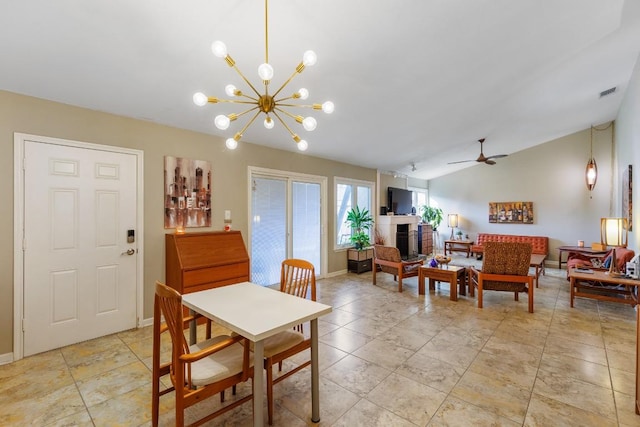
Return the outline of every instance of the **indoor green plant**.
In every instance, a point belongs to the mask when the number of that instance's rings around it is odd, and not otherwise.
[[[422,214],[422,221],[432,226],[433,231],[437,231],[437,229],[441,223],[443,219],[443,213],[442,209],[425,205],[421,206]]]
[[[374,221],[367,208],[360,209],[357,205],[347,212],[346,223],[352,228],[352,234],[350,238],[351,242],[355,245],[356,249],[360,250],[366,247],[370,246],[370,238],[368,230],[369,230]]]

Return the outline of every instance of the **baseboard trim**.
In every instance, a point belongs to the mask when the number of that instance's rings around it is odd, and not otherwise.
[[[331,272],[326,275],[326,277],[334,277],[346,274],[348,273],[348,270],[346,269],[342,270],[336,271],[335,272]]]
[[[0,365],[8,364],[13,362],[14,361],[13,357],[13,353],[8,353],[4,354],[0,354]]]
[[[153,324],[153,318],[146,318],[148,319],[143,319],[141,323],[140,327],[145,327],[154,325]]]

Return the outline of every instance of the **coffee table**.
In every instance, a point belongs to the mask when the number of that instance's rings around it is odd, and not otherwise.
[[[607,271],[602,271],[588,268],[588,272],[583,271],[573,268],[569,272],[571,292],[570,295],[570,306],[574,308],[574,297],[583,297],[606,301],[628,304],[634,306],[638,303],[637,298],[637,292],[640,285],[640,280],[623,277],[610,276]],[[602,286],[607,285],[618,285],[618,287],[610,287]]]
[[[466,295],[466,291],[465,289],[467,278],[466,267],[452,266],[445,264],[444,266],[438,267],[423,266],[419,267],[418,284],[419,295],[425,295],[425,278],[429,279],[429,290],[435,290],[435,281],[450,282],[450,300],[457,301],[457,295],[456,284],[459,284],[461,295]]]
[[[471,246],[473,245],[473,241],[469,240],[444,240],[444,253],[446,257],[448,251],[451,255],[454,251],[457,252],[464,252],[467,254],[466,257],[469,258],[471,251]]]

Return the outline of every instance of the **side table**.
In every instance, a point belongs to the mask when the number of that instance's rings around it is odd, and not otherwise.
[[[456,252],[465,252],[468,259],[471,253],[471,247],[474,242],[470,240],[444,240],[444,253],[446,257],[448,250],[449,253]]]
[[[425,295],[425,278],[429,279],[429,290],[435,290],[435,281],[450,282],[450,300],[457,301],[457,292],[456,285],[459,284],[460,292],[461,295],[466,295],[467,272],[465,267],[453,266],[449,266],[448,264],[441,267],[419,266],[418,285],[419,295]]]

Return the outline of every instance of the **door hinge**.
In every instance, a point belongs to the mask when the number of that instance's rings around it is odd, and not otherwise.
[[[25,332],[26,332],[26,321],[23,317],[22,319],[22,331]]]

